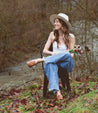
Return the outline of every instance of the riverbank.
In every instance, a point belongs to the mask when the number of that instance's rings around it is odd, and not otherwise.
[[[32,81],[38,78],[43,78],[43,70],[41,65],[42,65],[41,63],[36,65],[31,68],[28,67],[26,63],[26,62],[30,60],[29,58],[28,60],[17,65],[12,67],[6,68],[6,70],[4,72],[0,73],[0,90],[2,90],[9,89],[7,90],[18,87],[25,85],[31,81]],[[34,59],[40,57],[40,56],[39,54],[35,54],[31,59]]]

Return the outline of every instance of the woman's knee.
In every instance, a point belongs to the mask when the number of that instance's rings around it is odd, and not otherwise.
[[[70,62],[72,59],[72,57],[70,53],[68,52],[69,53],[65,54],[65,58],[68,59],[66,60]]]

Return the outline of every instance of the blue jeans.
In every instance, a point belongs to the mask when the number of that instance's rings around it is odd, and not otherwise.
[[[59,91],[59,85],[58,70],[58,66],[61,66],[62,68],[67,70],[67,72],[73,71],[72,70],[74,65],[72,57],[70,53],[68,52],[63,52],[65,53],[61,53],[56,55],[50,56],[45,58],[44,69],[46,75],[49,82],[49,91],[55,90],[54,91],[55,93],[58,89]]]

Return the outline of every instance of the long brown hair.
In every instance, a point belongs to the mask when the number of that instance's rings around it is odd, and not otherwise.
[[[60,19],[58,17],[58,19],[62,26],[61,29],[63,33],[63,36],[64,42],[67,47],[68,50],[69,47],[69,39],[70,41],[69,33],[69,29],[66,23]],[[55,29],[53,30],[54,32],[55,39],[53,40],[57,42],[57,48],[58,46],[59,39],[58,41],[59,37],[59,33],[57,29],[56,31]]]

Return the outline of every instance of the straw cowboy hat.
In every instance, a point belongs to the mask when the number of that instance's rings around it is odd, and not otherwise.
[[[63,20],[67,25],[69,29],[71,29],[71,25],[69,21],[69,17],[65,14],[64,13],[60,13],[58,14],[54,14],[50,16],[50,21],[53,26],[54,24],[54,20],[57,18]]]

